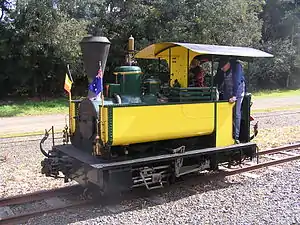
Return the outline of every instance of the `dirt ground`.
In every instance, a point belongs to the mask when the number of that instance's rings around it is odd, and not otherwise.
[[[257,110],[269,108],[270,108],[291,107],[296,105],[300,105],[300,96],[291,96],[287,97],[273,97],[257,99],[253,99],[253,104],[252,108],[253,110]]]
[[[65,121],[69,122],[68,121],[68,115],[66,114],[56,114],[54,115],[46,115],[36,116],[16,117],[0,118],[0,137],[7,135],[22,134],[34,132],[38,132],[43,133],[47,128],[47,130],[51,128],[51,126],[54,126],[55,131],[61,131],[64,127],[66,123]]]

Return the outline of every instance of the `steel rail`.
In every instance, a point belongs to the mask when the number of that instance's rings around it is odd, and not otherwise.
[[[282,152],[288,150],[293,150],[299,148],[300,148],[300,143],[293,143],[295,144],[291,144],[277,147],[268,149],[260,152],[257,152],[257,157],[267,155],[278,154],[284,154],[290,156],[280,159],[272,159],[271,161],[255,164],[257,165],[252,165],[242,168],[234,169],[230,170],[220,171],[220,175],[227,176],[229,176],[251,171],[275,165],[300,159],[300,154],[288,154],[288,152]]]
[[[56,196],[60,196],[69,195],[77,192],[83,188],[79,185],[76,185],[72,186],[68,186],[66,187],[49,190],[44,190],[31,193],[18,195],[1,199],[0,200],[0,207],[9,206],[17,204],[22,204],[40,200]]]
[[[293,143],[295,144],[291,144],[277,147],[265,150],[257,153],[259,155],[263,155],[275,153],[280,153],[280,151],[289,150],[300,148],[300,143]]]
[[[0,225],[5,224],[11,224],[20,223],[21,221],[25,221],[33,217],[42,215],[46,213],[51,213],[62,210],[63,209],[69,209],[75,207],[83,206],[84,205],[93,203],[93,201],[83,200],[84,201],[80,201],[72,203],[67,205],[56,207],[46,209],[42,210],[38,210],[31,212],[15,215],[3,218],[0,218]]]
[[[32,142],[39,141],[42,139],[40,138],[38,139],[31,139],[25,140],[27,139],[23,140],[19,140],[9,141],[5,141],[0,142],[0,144],[1,145],[13,144],[17,144],[21,143],[21,144],[25,143],[26,144],[28,142]],[[59,137],[61,136],[57,137],[54,137],[55,140],[63,139],[63,137]],[[1,139],[9,139],[7,138],[0,138],[0,141],[2,140]],[[16,138],[23,138],[21,137],[13,137]],[[44,135],[39,135],[41,136],[45,135],[43,134]],[[62,134],[61,132],[60,134]]]
[[[273,160],[268,162],[261,163],[254,165],[242,168],[236,169],[229,171],[221,171],[220,174],[222,175],[229,176],[238,174],[246,172],[251,171],[258,169],[263,168],[270,166],[276,165],[277,164],[281,164],[283,163],[292,161],[300,159],[300,154],[296,156],[286,157],[282,159]]]

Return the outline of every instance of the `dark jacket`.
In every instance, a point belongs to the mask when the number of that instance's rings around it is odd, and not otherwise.
[[[230,62],[233,78],[233,96],[237,96],[237,92],[239,85],[241,82],[245,82],[244,72],[242,67],[241,63],[237,61],[232,61],[234,62]]]
[[[241,63],[235,60],[231,60],[230,63],[230,69],[232,72],[233,91],[233,96],[237,96],[237,92],[239,84],[243,81],[245,82],[244,74],[243,69]],[[222,86],[224,82],[224,73],[221,69],[221,65],[218,69],[216,74],[214,78],[214,85],[217,86],[218,90],[222,93]],[[229,72],[231,71],[227,71],[227,73]]]

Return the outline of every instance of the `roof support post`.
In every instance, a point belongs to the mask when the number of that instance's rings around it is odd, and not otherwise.
[[[170,86],[173,86],[171,84],[172,84],[171,80],[172,82],[172,76],[171,71],[172,73],[172,68],[171,63],[172,65],[171,52],[171,48],[169,48],[169,67],[170,79]]]
[[[214,75],[213,77],[214,69],[214,58],[212,54],[211,58],[212,56],[211,63],[212,63],[211,66],[211,100],[213,100],[213,82],[214,78],[213,80]]]
[[[246,88],[247,86],[249,91],[250,87],[250,63],[248,60],[248,68],[247,75],[245,76],[245,80]]]
[[[189,76],[189,62],[190,60],[189,59],[190,55],[189,57],[190,51],[191,50],[187,49],[187,88],[189,85],[189,81],[190,83]]]

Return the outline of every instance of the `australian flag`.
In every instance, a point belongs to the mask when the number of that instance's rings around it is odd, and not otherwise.
[[[96,76],[92,82],[92,83],[89,84],[89,90],[94,93],[98,98],[98,96],[103,90],[103,74],[101,66],[100,67]]]

